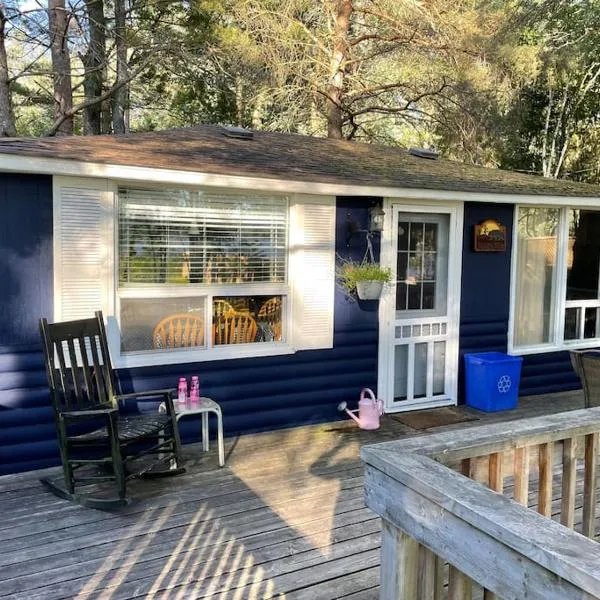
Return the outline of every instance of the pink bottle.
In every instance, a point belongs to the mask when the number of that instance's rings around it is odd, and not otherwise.
[[[192,378],[190,390],[190,404],[194,405],[199,403],[200,392],[199,389],[199,381],[198,376],[193,376]]]
[[[179,379],[178,392],[178,402],[180,406],[185,406],[187,402],[187,382],[186,378],[182,377]]]

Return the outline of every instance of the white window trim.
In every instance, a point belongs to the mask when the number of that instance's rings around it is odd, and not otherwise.
[[[291,197],[277,193],[273,194],[286,200],[288,219],[286,262],[286,281],[278,283],[267,282],[263,283],[170,285],[131,285],[121,288],[119,282],[119,198],[118,189],[130,185],[141,187],[139,183],[112,182],[114,201],[113,285],[114,295],[113,315],[107,316],[107,335],[111,354],[115,368],[129,368],[221,360],[290,354],[295,353],[296,349],[291,342],[292,329],[291,306],[292,290],[290,268],[290,251],[289,232],[293,202]],[[121,339],[119,318],[121,298],[162,298],[188,297],[204,298],[205,339],[209,342],[203,347],[157,351],[153,350],[123,353],[120,346]],[[222,296],[244,296],[246,295],[282,295],[285,299],[285,308],[282,317],[285,340],[278,342],[254,343],[216,346],[212,345],[212,308],[213,297]],[[233,196],[241,196],[253,193],[242,190],[226,190]],[[166,185],[148,184],[145,188],[166,189]],[[187,187],[173,183],[170,187],[179,189]],[[193,186],[196,191],[202,186]]]
[[[214,297],[223,296],[262,295],[280,295],[285,298],[282,318],[284,322],[284,331],[286,338],[290,339],[291,321],[291,292],[288,284],[246,284],[239,284],[246,286],[243,290],[229,285],[199,286],[189,289],[182,286],[151,286],[128,288],[115,292],[115,308],[114,315],[107,318],[108,323],[107,332],[111,354],[117,367],[157,366],[167,364],[214,361],[215,360],[296,353],[296,348],[287,341],[213,346],[211,342],[212,338],[212,319],[207,316],[212,314],[211,308]],[[120,347],[120,327],[118,319],[121,298],[162,298],[178,297],[194,297],[203,298],[204,304],[205,339],[210,343],[203,347],[186,348],[169,350],[152,350],[123,353]]]
[[[554,323],[552,341],[548,343],[526,346],[515,346],[516,275],[517,271],[518,219],[519,208],[526,208],[527,204],[518,204],[514,206],[511,257],[510,292],[510,302],[507,351],[512,355],[529,355],[572,350],[595,348],[600,346],[600,337],[578,340],[564,340],[565,309],[569,306],[580,306],[589,303],[600,303],[600,292],[598,300],[566,301],[568,245],[569,230],[568,213],[571,209],[600,210],[600,207],[583,206],[575,204],[563,205],[559,207],[560,211],[557,241],[557,267],[554,274],[555,300],[553,308],[554,312]],[[552,204],[539,204],[539,208],[558,208]]]

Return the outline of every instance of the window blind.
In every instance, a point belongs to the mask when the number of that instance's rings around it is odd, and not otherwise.
[[[275,196],[249,196],[190,190],[156,190],[123,187],[119,189],[119,281],[121,286],[132,284],[152,284],[285,282],[286,278],[286,262],[288,207],[287,199]]]

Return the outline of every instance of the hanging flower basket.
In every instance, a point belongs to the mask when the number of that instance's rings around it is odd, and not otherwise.
[[[340,285],[348,296],[353,296],[357,295],[360,300],[375,300],[380,298],[383,290],[384,284],[390,281],[391,275],[390,270],[383,268],[378,264],[370,262],[365,262],[359,263],[352,261],[344,260],[337,270],[337,278]]]
[[[383,290],[384,281],[378,280],[364,280],[356,282],[356,289],[359,300],[376,300],[380,298]]]

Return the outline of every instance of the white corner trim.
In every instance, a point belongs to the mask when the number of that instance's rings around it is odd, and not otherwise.
[[[167,183],[172,184],[231,188],[236,189],[333,196],[377,196],[410,200],[463,202],[468,201],[477,202],[561,205],[576,205],[582,207],[600,207],[600,196],[593,197],[511,194],[390,187],[370,185],[321,183],[279,178],[237,176],[190,171],[86,162],[44,157],[34,157],[22,155],[0,154],[0,171],[10,172],[112,179],[125,182]]]
[[[514,354],[514,331],[515,321],[516,299],[516,271],[517,249],[518,227],[518,212],[519,208],[517,204],[513,208],[513,223],[511,235],[511,247],[509,291],[509,312],[507,338],[507,352],[509,355]]]

